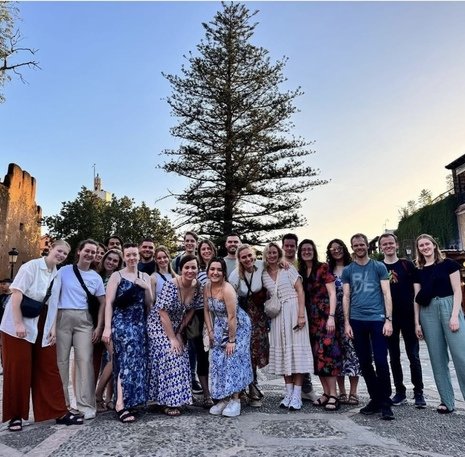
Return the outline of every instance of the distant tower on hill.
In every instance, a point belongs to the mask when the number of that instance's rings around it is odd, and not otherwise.
[[[95,172],[95,164],[94,167],[94,191],[93,189],[94,194],[104,201],[109,202],[111,201],[111,193],[108,192],[102,189],[102,181],[98,173],[96,175]]]

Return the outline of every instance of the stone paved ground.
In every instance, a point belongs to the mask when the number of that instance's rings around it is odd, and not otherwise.
[[[179,418],[171,418],[155,412],[140,411],[137,422],[129,425],[118,423],[113,412],[100,413],[96,419],[77,427],[58,426],[51,422],[27,425],[21,433],[11,433],[4,429],[0,433],[0,456],[63,457],[82,456],[124,457],[161,456],[165,457],[235,456],[240,457],[285,456],[344,456],[353,457],[376,456],[383,457],[406,456],[451,456],[462,455],[465,447],[465,403],[457,400],[457,413],[445,416],[437,414],[435,410],[438,400],[425,347],[421,347],[428,409],[416,410],[411,399],[408,404],[394,409],[396,420],[391,422],[382,421],[377,417],[360,415],[357,408],[343,406],[338,413],[327,412],[306,402],[301,412],[290,412],[278,408],[283,388],[281,380],[262,372],[260,384],[267,395],[263,407],[256,410],[246,405],[240,418],[213,417],[200,407],[192,406]],[[367,401],[366,388],[361,380],[360,391],[362,402]],[[458,385],[453,372],[455,391],[459,397]]]

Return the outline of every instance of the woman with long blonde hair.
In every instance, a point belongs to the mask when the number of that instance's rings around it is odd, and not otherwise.
[[[248,314],[252,323],[251,350],[252,364],[254,375],[254,380],[249,386],[249,394],[250,406],[256,407],[260,407],[262,403],[263,394],[259,389],[257,383],[257,369],[262,368],[268,365],[269,359],[268,319],[264,311],[264,303],[266,299],[266,290],[263,286],[262,275],[264,268],[262,261],[256,261],[256,256],[255,252],[249,244],[241,244],[236,251],[237,263],[237,268],[229,275],[229,281],[236,291],[239,300],[239,304]]]

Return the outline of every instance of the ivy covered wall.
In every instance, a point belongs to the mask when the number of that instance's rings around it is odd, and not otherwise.
[[[436,203],[423,207],[412,215],[401,220],[395,233],[397,235],[401,249],[411,248],[414,252],[414,243],[417,236],[423,233],[431,234],[438,242],[442,249],[455,248],[459,247],[459,236],[457,218],[455,213],[458,203],[455,195],[450,195]]]

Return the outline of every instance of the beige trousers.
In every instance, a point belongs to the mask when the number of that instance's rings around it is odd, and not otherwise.
[[[70,376],[70,355],[71,347],[74,348],[75,375],[74,388],[77,409],[85,414],[91,414],[96,412],[95,391],[93,360],[93,351],[92,336],[93,328],[91,316],[87,310],[77,310],[59,309],[57,315],[56,332],[57,362],[63,386],[66,403],[70,407],[70,402],[68,389]]]

